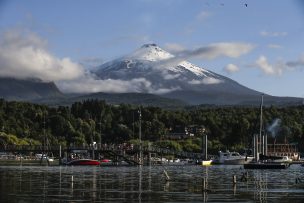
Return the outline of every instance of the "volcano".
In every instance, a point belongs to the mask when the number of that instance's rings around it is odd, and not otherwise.
[[[191,105],[204,104],[229,105],[244,104],[258,101],[261,92],[256,91],[246,87],[224,76],[215,73],[205,68],[200,67],[185,60],[180,59],[172,54],[164,50],[155,44],[145,44],[134,52],[125,56],[103,64],[99,66],[95,72],[98,78],[104,80],[108,79],[128,81],[137,79],[140,84],[136,86],[135,92],[140,93],[147,93],[160,95],[168,98],[181,100]]]

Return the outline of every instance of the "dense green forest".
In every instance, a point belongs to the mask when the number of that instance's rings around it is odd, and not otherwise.
[[[0,145],[15,144],[43,144],[45,136],[49,145],[78,145],[89,144],[94,141],[98,143],[113,143],[134,142],[138,138],[139,126],[139,116],[138,111],[139,107],[124,104],[118,105],[108,105],[104,101],[90,100],[75,103],[70,106],[51,107],[23,102],[7,101],[0,99]],[[167,110],[156,107],[140,107],[142,116],[142,136],[143,140],[152,142],[160,146],[181,150],[201,152],[201,141],[202,133],[196,133],[194,137],[181,140],[169,140],[166,135],[178,127],[196,126],[204,126],[205,132],[208,136],[208,141],[209,149],[213,152],[226,149],[234,150],[238,150],[250,147],[251,139],[253,134],[259,133],[259,121],[260,109],[257,107],[195,107],[179,110]],[[304,106],[279,107],[271,106],[263,109],[263,126],[264,132],[269,134],[269,142],[282,143],[286,141],[299,144],[300,151],[304,150]],[[276,119],[280,119],[277,126],[273,127],[272,134],[268,129]]]

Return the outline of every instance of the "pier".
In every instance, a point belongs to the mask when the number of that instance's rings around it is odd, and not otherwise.
[[[112,144],[99,144],[99,145],[90,146],[92,145],[62,147],[58,145],[59,146],[48,146],[46,147],[42,145],[0,145],[0,152],[9,154],[22,155],[29,157],[33,157],[37,154],[46,154],[50,156],[58,158],[58,159],[69,158],[74,154],[85,154],[95,159],[110,158],[114,162],[124,161],[130,165],[137,165],[141,164],[140,159],[140,152],[141,150],[143,155],[143,159],[147,162],[151,162],[152,155],[160,158],[171,155],[177,158],[197,160],[202,159],[203,155],[202,153],[197,153],[181,151],[176,151],[171,149],[155,147],[156,146],[142,146],[140,151],[140,145],[130,145],[120,144],[116,145]]]

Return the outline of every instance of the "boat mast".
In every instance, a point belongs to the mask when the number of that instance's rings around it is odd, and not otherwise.
[[[142,138],[141,131],[141,115],[142,117],[141,112],[141,111],[140,107],[138,111],[139,115],[139,163],[141,166],[142,162],[142,143],[141,136]]]
[[[259,135],[259,139],[258,152],[260,153],[264,153],[264,146],[262,142],[263,138],[262,140],[262,136],[263,120],[263,98],[264,94],[261,95],[261,99],[260,114],[260,126]]]
[[[47,143],[46,134],[46,114],[45,116],[46,112],[44,112],[43,115],[43,135],[44,133],[43,137],[44,135],[43,148],[43,155],[41,156],[45,155],[46,157],[46,141]]]
[[[207,142],[208,140],[206,130],[207,129],[203,128],[202,133],[202,142],[203,156],[203,160],[207,160],[208,158],[208,156],[207,151],[208,153],[207,145],[208,143]]]

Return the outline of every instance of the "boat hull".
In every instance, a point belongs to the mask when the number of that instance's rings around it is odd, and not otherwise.
[[[242,159],[229,159],[231,160],[227,159],[229,160],[224,160],[224,163],[222,164],[229,165],[240,165],[244,164],[249,163],[253,160],[252,159],[248,160]]]
[[[86,159],[80,159],[78,160],[73,160],[67,163],[67,165],[71,165],[84,166],[99,166],[100,164],[100,162],[96,160]]]
[[[286,163],[247,163],[249,164],[244,164],[244,169],[284,169],[288,168],[290,164]]]
[[[252,162],[253,158],[254,157],[248,157],[246,158],[231,159],[219,160],[217,159],[212,161],[212,164],[216,164],[231,165],[241,165],[246,164]]]
[[[203,160],[201,164],[203,165],[201,166],[208,166],[212,164],[212,160]]]

